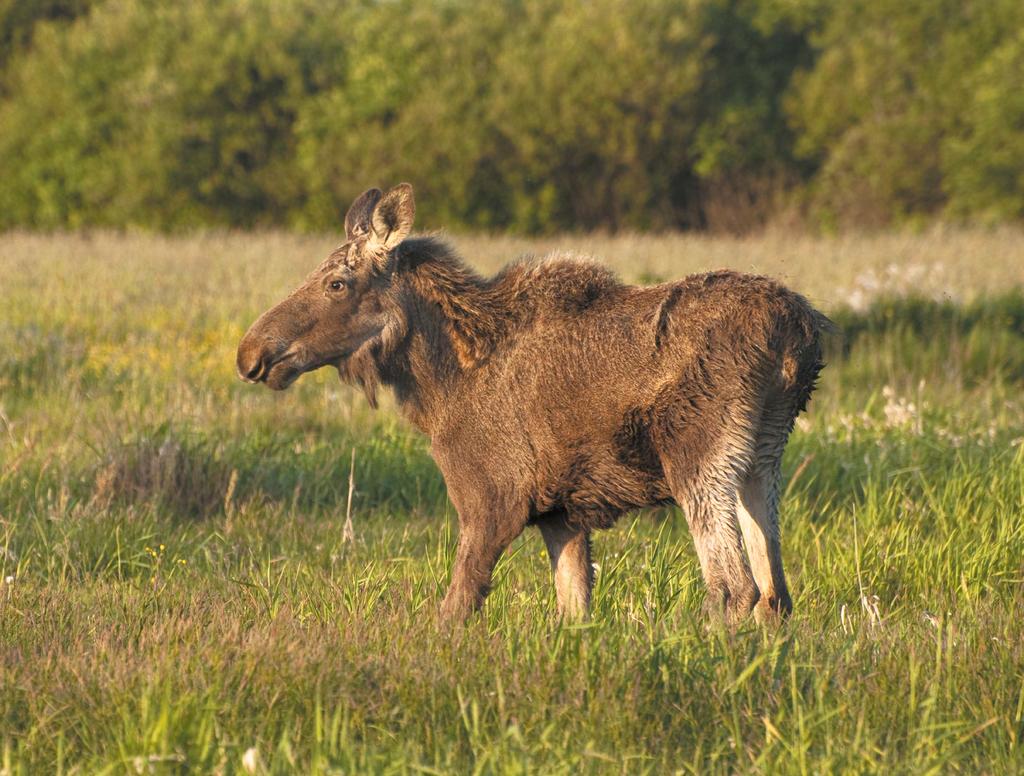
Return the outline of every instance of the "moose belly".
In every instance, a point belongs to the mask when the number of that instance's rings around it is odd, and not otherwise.
[[[655,460],[623,459],[621,451],[608,446],[598,449],[581,447],[572,453],[537,501],[538,511],[543,513],[558,510],[567,511],[570,523],[583,528],[593,529],[610,527],[620,515],[633,509],[665,503],[671,500],[671,494],[666,485],[660,464]]]

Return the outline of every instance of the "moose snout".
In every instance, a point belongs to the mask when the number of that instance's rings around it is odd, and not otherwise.
[[[238,349],[236,362],[238,375],[244,382],[255,383],[265,376],[267,370],[271,360],[268,356],[266,348],[259,342],[246,335],[241,342]]]

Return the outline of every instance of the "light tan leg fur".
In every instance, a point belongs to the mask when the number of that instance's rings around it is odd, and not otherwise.
[[[778,521],[778,475],[776,471],[768,472],[763,471],[749,476],[741,487],[737,507],[737,515],[749,559],[752,572],[760,594],[754,613],[758,622],[767,623],[789,615],[792,605],[783,570]]]
[[[569,527],[564,517],[552,517],[539,524],[546,545],[554,575],[559,615],[568,620],[579,621],[588,618],[593,576],[591,559],[589,531]]]

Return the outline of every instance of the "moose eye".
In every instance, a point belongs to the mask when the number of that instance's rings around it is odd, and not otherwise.
[[[339,291],[345,288],[346,283],[342,280],[337,279],[332,281],[329,285],[331,289],[335,291]]]

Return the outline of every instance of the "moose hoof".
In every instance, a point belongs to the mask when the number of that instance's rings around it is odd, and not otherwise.
[[[441,623],[449,627],[457,627],[463,625],[480,608],[482,601],[469,596],[449,593],[442,602],[439,613]]]
[[[736,591],[731,591],[724,587],[709,590],[704,605],[704,612],[707,619],[713,624],[723,626],[729,629],[733,629],[748,617],[759,601],[759,593],[755,585]]]
[[[780,595],[772,595],[762,596],[754,608],[754,616],[757,623],[769,627],[778,627],[788,618],[792,610],[792,602],[788,593]]]

